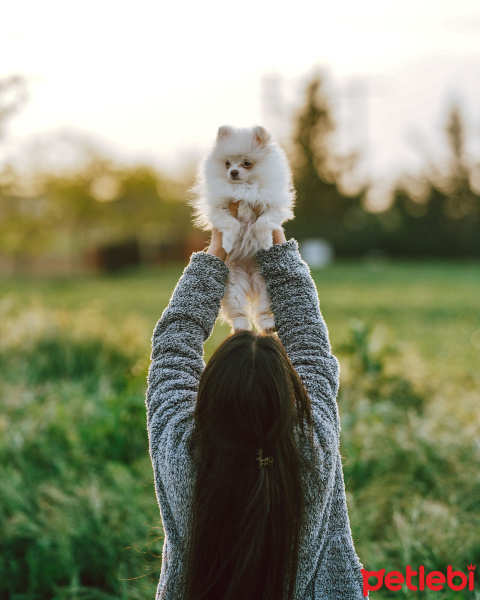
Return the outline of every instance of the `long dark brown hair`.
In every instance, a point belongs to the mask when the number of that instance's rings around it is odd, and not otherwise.
[[[192,451],[198,468],[190,524],[189,549],[185,573],[185,600],[292,600],[297,572],[300,535],[305,509],[301,470],[307,459],[297,445],[295,431],[311,441],[311,406],[307,392],[279,340],[273,336],[262,336],[246,330],[228,337],[212,356],[201,377],[197,398]],[[272,464],[261,466],[259,450],[264,458],[273,458]]]

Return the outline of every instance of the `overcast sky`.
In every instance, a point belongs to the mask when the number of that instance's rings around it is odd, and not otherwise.
[[[458,102],[466,115],[472,152],[480,156],[480,1],[467,0],[338,0],[334,3],[308,0],[231,3],[213,0],[203,2],[86,0],[74,3],[57,0],[16,0],[3,6],[0,42],[0,76],[23,73],[29,80],[29,103],[10,123],[3,156],[33,135],[60,129],[73,129],[98,138],[119,155],[132,160],[146,160],[167,168],[180,168],[206,149],[220,124],[247,125],[264,122],[279,138],[289,131],[284,122],[299,103],[306,79],[317,65],[324,73],[335,100],[334,107],[344,147],[362,147],[365,166],[372,177],[392,177],[397,173],[418,168],[422,155],[436,151],[441,144],[440,131],[451,102]],[[267,101],[266,75],[278,77],[276,93]]]

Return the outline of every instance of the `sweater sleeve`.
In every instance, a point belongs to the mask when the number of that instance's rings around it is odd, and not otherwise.
[[[201,252],[192,255],[189,265],[185,269],[173,293],[168,306],[164,311],[153,332],[151,360],[148,376],[148,387],[146,397],[148,430],[152,460],[158,458],[157,454],[168,455],[165,443],[176,438],[174,432],[166,433],[167,428],[191,417],[195,403],[199,380],[204,367],[203,354],[203,343],[207,340],[211,333],[220,309],[220,302],[224,294],[228,268],[218,257]],[[159,445],[163,446],[160,453]]]
[[[317,291],[308,266],[300,257],[297,241],[293,239],[280,245],[274,245],[267,250],[260,250],[255,255],[261,274],[265,280],[278,335],[293,365],[310,395],[314,415],[338,437],[340,426],[336,397],[339,383],[339,363],[332,354],[327,327],[321,313]]]

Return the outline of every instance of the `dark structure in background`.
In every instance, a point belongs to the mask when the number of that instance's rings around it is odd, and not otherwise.
[[[128,267],[138,267],[141,263],[140,248],[137,239],[124,242],[100,247],[95,250],[92,255],[92,262],[97,269],[104,272],[115,272]]]

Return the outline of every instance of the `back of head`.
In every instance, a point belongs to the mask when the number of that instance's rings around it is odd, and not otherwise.
[[[301,471],[304,459],[296,443],[295,430],[306,435],[311,429],[311,415],[309,398],[280,341],[274,336],[260,336],[247,330],[229,337],[214,353],[201,377],[196,405],[193,450],[197,465],[197,477],[191,517],[189,557],[186,573],[186,599],[261,600],[292,599],[297,568],[299,539],[304,510],[304,500]]]

